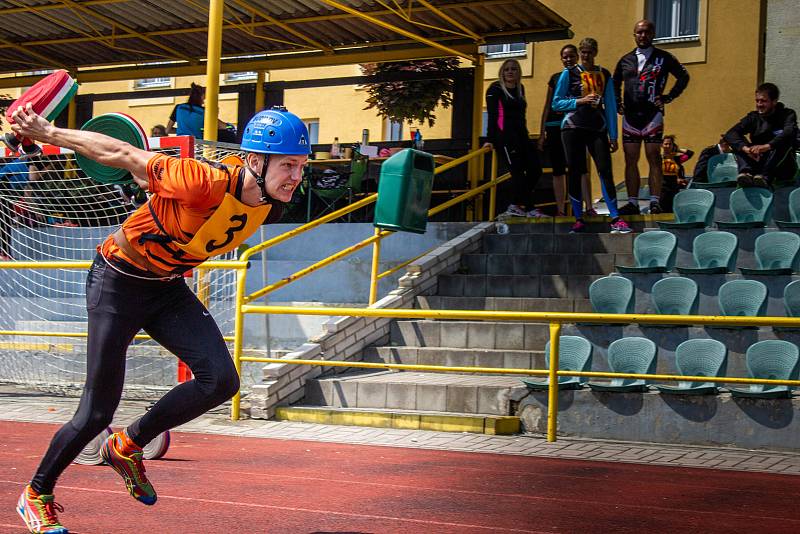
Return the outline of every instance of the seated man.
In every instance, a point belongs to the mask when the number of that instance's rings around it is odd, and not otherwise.
[[[770,188],[777,181],[791,180],[795,174],[796,166],[794,152],[797,135],[797,119],[795,111],[786,107],[778,101],[780,94],[778,87],[771,83],[764,83],[757,87],[755,94],[756,111],[751,111],[726,133],[724,137],[730,143],[736,157],[739,171],[737,182],[742,187],[749,187],[753,186]]]
[[[731,147],[722,133],[717,144],[706,147],[701,151],[694,169],[692,177],[693,181],[700,182],[708,182],[708,164],[710,159],[714,156],[732,152]]]

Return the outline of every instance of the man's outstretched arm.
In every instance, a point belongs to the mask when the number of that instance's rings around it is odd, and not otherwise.
[[[70,149],[104,165],[125,169],[132,173],[138,185],[146,188],[146,167],[149,160],[155,153],[139,149],[127,143],[99,133],[87,131],[58,128],[33,111],[30,103],[26,108],[19,107],[12,115],[15,123],[10,126],[14,132],[22,136],[31,138],[36,141]]]

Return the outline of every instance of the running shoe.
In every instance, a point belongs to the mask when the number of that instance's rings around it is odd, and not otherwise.
[[[631,228],[623,219],[619,219],[611,223],[611,229],[610,233],[615,234],[625,234],[633,232]]]
[[[586,227],[586,225],[583,220],[578,219],[572,226],[569,233],[573,234],[576,233],[580,233],[584,231]]]
[[[754,184],[754,178],[751,174],[747,173],[740,173],[737,177],[737,183],[741,188],[748,187],[752,187]]]
[[[658,201],[651,201],[650,205],[650,209],[649,213],[652,214],[659,214],[663,213],[663,210]]]
[[[111,435],[101,448],[101,455],[104,461],[109,465],[122,477],[131,496],[146,505],[151,505],[155,504],[157,497],[155,490],[145,475],[145,468],[143,464],[143,452],[141,448],[126,456],[119,452],[123,445],[121,431]]]
[[[540,219],[541,218],[550,218],[550,216],[542,212],[538,209],[534,209],[527,212],[527,217],[532,218]]]
[[[619,215],[640,215],[640,210],[639,206],[628,202],[623,206],[618,209]]]
[[[584,211],[584,216],[599,216],[599,214],[595,209],[591,208]]]
[[[507,209],[501,216],[512,217],[510,216],[526,217],[528,216],[525,210],[514,204],[510,204]]]
[[[29,486],[26,486],[19,499],[17,505],[17,512],[22,518],[30,532],[34,534],[68,534],[68,530],[61,525],[58,520],[57,512],[63,512],[63,507],[54,501],[54,495],[40,495],[34,498],[30,497],[29,492]]]

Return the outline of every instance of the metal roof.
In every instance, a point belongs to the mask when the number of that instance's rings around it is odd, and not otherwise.
[[[535,0],[227,0],[224,4],[221,72],[287,67],[294,63],[343,64],[369,60],[373,56],[379,60],[398,58],[415,50],[434,50],[425,40],[473,54],[479,44],[544,40],[569,36],[569,22]],[[209,0],[0,0],[0,74],[19,73],[58,68],[68,69],[80,79],[93,72],[94,79],[121,79],[130,74],[132,64],[146,70],[167,61],[177,74],[203,71],[207,48]]]

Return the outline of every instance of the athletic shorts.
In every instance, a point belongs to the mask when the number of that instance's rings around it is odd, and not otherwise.
[[[649,117],[632,117],[624,116],[622,124],[623,136],[623,143],[638,143],[643,141],[645,143],[656,143],[661,144],[663,137],[664,124],[663,115],[660,111]]]
[[[560,126],[546,126],[545,152],[547,156],[547,161],[552,169],[552,174],[555,176],[566,175],[566,158],[563,145]]]

